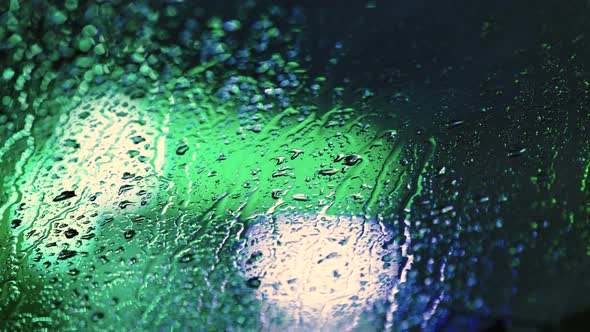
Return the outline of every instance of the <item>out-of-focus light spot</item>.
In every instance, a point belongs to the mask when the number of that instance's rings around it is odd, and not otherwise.
[[[250,227],[246,235],[246,243],[241,253],[240,267],[250,287],[256,288],[259,298],[265,302],[261,321],[272,329],[278,328],[277,317],[284,316],[281,321],[293,329],[333,329],[348,330],[355,327],[363,311],[387,299],[393,286],[398,283],[398,263],[400,259],[399,246],[393,241],[393,235],[378,223],[359,217],[342,217],[307,214],[292,214],[260,219]]]
[[[155,150],[155,137],[149,134],[155,124],[140,105],[125,96],[111,94],[103,96],[90,97],[78,106],[64,113],[58,126],[41,150],[34,155],[34,162],[28,163],[22,185],[24,200],[30,208],[21,210],[22,227],[28,235],[19,244],[23,251],[34,250],[33,261],[42,266],[70,265],[80,258],[79,254],[93,251],[95,237],[104,231],[115,217],[124,215],[130,218],[141,209],[149,194],[140,193],[157,185],[154,166]],[[114,239],[122,236],[119,231],[111,235]]]

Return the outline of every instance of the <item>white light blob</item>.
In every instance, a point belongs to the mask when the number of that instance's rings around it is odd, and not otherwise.
[[[103,232],[109,219],[125,215],[130,216],[142,209],[141,201],[145,197],[138,194],[158,185],[152,161],[155,156],[155,122],[140,104],[123,95],[109,94],[92,97],[75,107],[64,112],[52,132],[48,133],[47,143],[34,151],[23,171],[24,175],[18,184],[22,192],[22,201],[26,203],[19,211],[18,218],[22,219],[22,225],[14,231],[24,233],[18,245],[23,252],[35,252],[31,256],[36,264],[43,266],[47,261],[55,265],[74,265],[80,257],[59,260],[65,249],[74,252],[91,252],[95,241],[93,237]],[[56,197],[65,191],[75,192],[71,198],[56,201]],[[128,178],[124,178],[125,172],[133,173]],[[122,236],[120,231],[115,234],[117,238]]]
[[[355,327],[363,311],[378,303],[386,300],[393,286],[398,283],[399,246],[393,241],[393,235],[376,222],[359,217],[345,217],[305,214],[292,214],[260,219],[250,227],[246,235],[246,243],[241,253],[240,267],[251,287],[257,287],[257,294],[264,304],[262,319],[265,330],[287,329],[292,330],[349,330]]]

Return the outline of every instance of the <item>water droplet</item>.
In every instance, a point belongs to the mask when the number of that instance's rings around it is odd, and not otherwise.
[[[355,165],[361,161],[362,161],[362,157],[360,155],[356,154],[352,154],[347,156],[344,158],[344,163],[349,166],[351,166]]]
[[[123,176],[122,177],[123,180],[126,180],[134,177],[136,175],[128,172],[124,172]]]
[[[104,319],[105,316],[104,313],[101,312],[97,312],[93,314],[92,315],[91,317],[92,321],[97,322],[103,319]]]
[[[127,154],[131,157],[129,158],[133,158],[137,156],[138,154],[139,156],[139,151],[135,150],[129,150],[128,152],[127,150]]]
[[[133,238],[136,234],[137,233],[133,230],[126,230],[124,233],[124,235],[125,239],[129,240]]]
[[[134,185],[123,185],[119,188],[118,195],[124,194],[123,193],[130,190],[134,188]]]
[[[80,270],[74,268],[74,269],[67,270],[69,271],[67,272],[69,275],[74,276],[78,275],[80,272]]]
[[[462,120],[453,120],[448,123],[447,124],[447,128],[450,129],[457,127],[463,124],[465,122]]]
[[[12,219],[10,226],[12,229],[16,229],[17,228],[21,225],[22,221],[23,220],[18,219],[14,219],[13,221]]]
[[[293,160],[298,157],[298,156],[304,152],[304,150],[300,149],[292,149],[291,151],[292,153],[291,160]]]
[[[508,155],[509,158],[517,157],[521,156],[525,153],[527,149],[525,148],[519,148],[521,149],[516,149],[509,152]]]
[[[76,149],[80,148],[80,144],[75,140],[71,139],[66,139],[64,145],[64,146],[69,147]]]
[[[63,192],[54,198],[53,201],[56,202],[62,201],[76,196],[75,191],[63,191]]]
[[[188,263],[192,261],[193,259],[193,254],[184,254],[179,260],[180,263]]]
[[[124,209],[134,204],[133,202],[127,200],[123,200],[125,201],[122,201],[118,204],[119,208]]]
[[[93,233],[89,233],[91,234],[87,234],[80,237],[82,238],[80,239],[89,240],[95,237],[95,234]]]
[[[144,138],[140,136],[135,136],[131,138],[134,144],[138,144],[146,140],[144,139],[146,138]]]
[[[260,279],[258,277],[254,277],[247,280],[246,281],[246,285],[250,288],[256,289],[260,287],[261,283]]]
[[[247,265],[250,265],[260,260],[263,256],[262,252],[258,252],[260,251],[252,253],[250,257],[246,262]]]
[[[179,147],[178,147],[176,151],[176,154],[179,155],[183,155],[188,151],[189,147],[187,145],[183,145]]]
[[[453,210],[454,208],[453,206],[449,205],[450,206],[446,206],[441,209],[441,213],[444,213],[442,214],[449,212]]]
[[[307,195],[303,194],[296,194],[292,196],[293,198],[294,199],[298,201],[309,201],[310,199]]]
[[[80,233],[76,230],[71,228],[67,230],[66,231],[64,234],[66,238],[70,239],[78,235]]]
[[[58,253],[58,255],[57,259],[60,260],[66,260],[77,255],[77,253],[76,251],[64,249]]]
[[[280,198],[279,195],[280,194],[282,190],[280,189],[274,189],[273,191],[272,189],[272,194],[271,194],[273,199],[278,199]]]
[[[335,168],[330,168],[332,169],[325,169],[321,170],[318,172],[320,175],[329,176],[336,174],[339,170]]]
[[[334,162],[339,162],[345,158],[347,156],[344,154],[338,154],[334,160]]]

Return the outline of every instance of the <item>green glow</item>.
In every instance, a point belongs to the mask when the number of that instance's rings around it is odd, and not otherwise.
[[[161,272],[169,278],[182,277],[183,261],[199,257],[202,276],[207,281],[209,263],[239,278],[239,273],[230,270],[232,255],[226,253],[235,241],[229,234],[241,234],[257,216],[297,213],[325,213],[327,217],[342,215],[387,216],[409,206],[421,189],[421,176],[411,175],[422,172],[432,154],[434,143],[424,145],[429,152],[422,156],[422,147],[405,141],[397,131],[380,129],[378,116],[374,114],[355,115],[355,110],[338,108],[322,113],[316,110],[306,115],[292,107],[278,114],[257,114],[260,130],[248,130],[238,122],[239,114],[227,106],[220,109],[203,103],[208,119],[204,124],[200,115],[166,111],[177,102],[174,97],[158,103],[147,100],[132,101],[124,95],[95,96],[63,113],[55,130],[42,148],[28,149],[28,157],[21,157],[16,185],[23,190],[21,197],[13,199],[6,207],[18,200],[29,203],[17,213],[25,224],[16,243],[15,252],[27,252],[25,259],[39,271],[51,271],[60,274],[74,274],[90,268],[97,274],[106,274],[114,278],[100,303],[106,303],[110,293],[125,298],[135,298],[151,304],[141,313],[136,307],[124,306],[122,317],[141,316],[147,322],[158,317],[155,304],[172,300],[175,284],[161,284],[156,288],[148,287],[153,281],[141,277],[136,273],[153,270],[155,266],[168,266]],[[105,243],[114,249],[119,241],[125,242],[125,257],[149,256],[120,271],[113,271],[111,266],[100,262]],[[74,191],[76,196],[55,202],[56,197],[65,191]],[[74,279],[65,287],[82,287],[84,282]],[[172,257],[157,254],[163,250],[173,251]],[[412,181],[416,191],[407,191],[408,181]],[[125,241],[126,231],[134,238]],[[67,237],[68,231],[75,235],[71,239]]]
[[[582,192],[585,191],[588,179],[588,176],[590,172],[590,163],[588,163],[584,171],[581,183],[581,188],[580,188]]]
[[[356,264],[342,269],[360,271],[382,259],[368,250],[377,236],[394,236],[402,228],[409,244],[409,228],[403,220],[421,189],[422,174],[435,149],[433,143],[412,140],[397,117],[385,117],[383,110],[363,111],[338,101],[328,106],[317,97],[326,77],[308,78],[304,57],[287,56],[299,30],[280,32],[265,15],[259,18],[262,28],[248,27],[233,19],[208,18],[209,24],[200,32],[202,44],[174,45],[156,23],[159,13],[174,27],[178,11],[170,5],[162,13],[146,8],[124,7],[131,17],[129,29],[140,23],[146,36],[129,38],[112,31],[115,7],[108,3],[86,9],[89,17],[95,10],[101,12],[79,28],[73,15],[78,6],[77,1],[66,1],[66,11],[51,3],[44,7],[50,30],[41,42],[28,32],[10,33],[15,55],[3,61],[2,80],[13,82],[1,98],[5,108],[26,115],[1,128],[0,165],[2,172],[0,243],[6,250],[0,253],[0,259],[7,262],[2,271],[0,306],[10,308],[0,319],[9,318],[14,328],[111,329],[115,327],[152,329],[162,323],[171,328],[189,328],[241,326],[246,330],[257,328],[263,304],[243,281],[243,270],[236,266],[237,248],[254,222],[261,220],[282,220],[287,216],[311,215],[320,222],[342,220],[342,241],[355,229],[372,229],[364,235],[352,234],[360,243],[350,243],[341,248]],[[363,308],[396,294],[387,293],[391,285],[373,276],[367,289],[346,285],[346,279],[337,279],[340,289],[329,300],[332,309],[350,302],[337,294],[362,293]],[[321,247],[312,248],[311,253],[336,248],[324,232],[317,237]],[[322,306],[323,298],[306,293],[303,303],[315,310]],[[232,39],[232,31],[249,29],[246,41]],[[257,51],[262,40],[282,53]],[[354,321],[362,310],[350,308]],[[251,58],[239,60],[244,47]],[[317,262],[298,257],[310,267]],[[344,87],[333,87],[334,92],[343,93]],[[396,265],[383,267],[389,274]],[[328,287],[327,279],[316,284]],[[359,283],[360,275],[349,280]],[[409,271],[411,259],[403,269]]]
[[[218,203],[214,211],[218,214],[226,211],[239,212],[244,217],[266,212],[273,205],[279,210],[305,209],[316,210],[330,206],[341,212],[347,211],[352,214],[362,213],[365,206],[369,212],[376,210],[376,197],[371,192],[380,193],[394,189],[384,177],[400,177],[404,170],[399,163],[399,154],[404,142],[361,126],[353,126],[326,128],[326,124],[331,120],[346,116],[347,112],[333,111],[318,119],[312,114],[299,124],[296,120],[298,114],[283,114],[270,118],[260,133],[234,134],[242,130],[238,123],[221,123],[213,128],[201,128],[196,124],[174,129],[174,136],[167,140],[166,151],[175,151],[181,144],[189,146],[188,152],[181,156],[172,156],[163,174],[170,178],[169,195],[191,194],[184,197],[184,208],[201,211],[208,209],[212,202],[224,195],[228,195]],[[335,162],[338,154],[360,154],[363,160],[352,166],[347,166],[343,161]],[[320,170],[337,170],[334,175],[321,175]],[[187,162],[187,167],[180,169],[176,166]],[[277,190],[278,194],[273,199],[272,190]],[[171,122],[179,121],[171,114]],[[288,122],[281,127],[279,121]],[[173,139],[177,135],[183,139]],[[247,196],[247,204],[242,204]]]
[[[145,213],[157,215],[164,219],[195,211],[207,211],[200,217],[204,220],[213,215],[221,217],[240,215],[240,221],[271,212],[335,210],[339,214],[386,214],[394,212],[393,195],[402,195],[412,171],[400,163],[404,141],[393,130],[381,131],[370,124],[371,115],[362,116],[366,122],[348,119],[355,113],[350,109],[334,109],[321,116],[311,113],[304,120],[294,108],[259,122],[263,124],[261,132],[246,132],[228,110],[214,126],[201,125],[197,116],[191,118],[182,113],[149,112],[142,105],[118,95],[83,104],[65,115],[53,138],[43,151],[35,155],[35,161],[27,164],[27,177],[21,180],[20,187],[26,188],[25,199],[40,210],[28,209],[23,212],[24,219],[36,220],[43,215],[47,221],[29,226],[32,232],[23,245],[29,247],[42,240],[51,242],[54,235],[43,233],[46,225],[62,220],[76,208],[76,215],[88,216],[100,205],[102,214],[94,223],[119,215],[127,219]],[[66,190],[74,190],[77,196],[62,203],[50,203],[53,197]],[[59,187],[54,187],[53,196],[41,188],[47,187],[44,178],[60,177]],[[417,170],[417,191],[411,194],[404,208],[409,208],[414,196],[419,193],[424,165]],[[54,175],[43,175],[45,169],[58,168],[67,160],[76,161]],[[213,222],[221,222],[215,218],[203,223],[201,232],[206,232]],[[138,195],[143,190],[157,196],[150,200]],[[46,254],[55,255],[63,248],[44,249]],[[346,126],[328,126],[332,121],[346,121]],[[132,179],[120,181],[126,172],[135,174]],[[182,155],[175,153],[181,145],[188,148]],[[88,229],[87,221],[79,221],[78,228]],[[340,156],[357,155],[353,163]],[[414,159],[419,162],[418,147],[414,146]],[[134,143],[133,137],[141,137],[142,142]],[[126,183],[130,185],[121,193],[121,186]],[[74,142],[80,147],[72,147],[66,142]],[[408,163],[411,168],[417,167],[416,163]],[[56,204],[64,208],[55,211]],[[65,159],[56,163],[56,157]],[[58,240],[61,232],[54,236]]]

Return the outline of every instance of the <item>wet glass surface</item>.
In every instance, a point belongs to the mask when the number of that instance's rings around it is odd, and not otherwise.
[[[559,324],[561,318],[590,308],[590,142],[590,93],[587,2],[501,1],[483,4],[464,1],[368,1],[327,3],[244,1],[216,3],[181,1],[17,1],[0,1],[0,330],[131,330],[334,331],[477,330],[501,318],[516,330]]]

